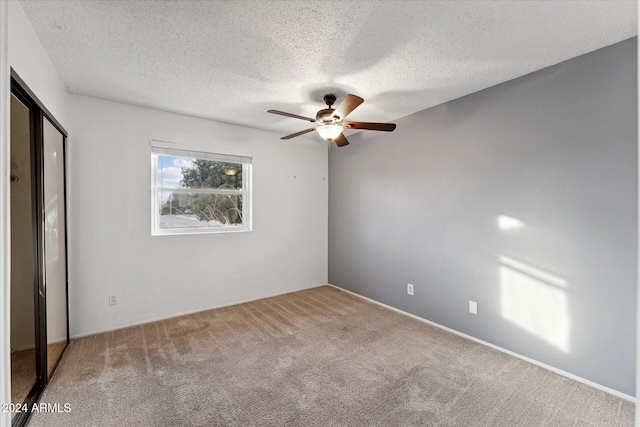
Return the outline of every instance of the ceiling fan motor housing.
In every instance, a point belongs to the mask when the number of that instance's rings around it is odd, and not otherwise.
[[[339,117],[331,117],[335,110],[332,107],[336,100],[336,96],[333,94],[324,94],[324,100],[328,107],[327,109],[323,109],[318,111],[316,115],[316,121],[324,124],[329,123],[336,123],[342,119]]]
[[[341,119],[338,117],[331,118],[333,117],[331,117],[335,109],[329,108],[327,109],[323,109],[318,111],[316,115],[316,121],[323,123],[337,122]]]

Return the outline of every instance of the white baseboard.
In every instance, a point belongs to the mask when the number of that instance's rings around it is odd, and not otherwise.
[[[415,315],[385,304],[331,284],[327,284],[337,289],[355,296],[391,310],[410,317],[420,321],[447,331],[462,337],[497,350],[526,361],[556,373],[571,379],[582,383],[615,396],[636,404],[636,398],[626,394],[591,381],[573,374],[530,358],[479,339]]]
[[[77,333],[70,336],[71,339],[75,339],[93,335],[141,325],[169,319],[211,310],[245,303],[267,298],[278,296],[310,289],[322,286],[327,286],[324,284],[319,285],[314,285],[297,289],[254,297],[235,301],[205,308],[200,308],[195,310],[171,314],[171,315],[148,319],[142,321],[129,323],[103,329],[86,332]]]
[[[35,348],[35,344],[28,344],[17,347],[11,347],[11,353],[27,350]]]

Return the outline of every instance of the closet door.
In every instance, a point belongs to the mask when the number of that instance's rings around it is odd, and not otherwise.
[[[34,213],[36,208],[34,159],[33,152],[33,116],[29,108],[12,94],[10,106],[11,182],[10,186],[11,216],[11,342],[11,404],[22,404],[37,383],[36,337],[36,310],[35,299],[38,280],[36,248],[37,240],[34,225],[37,220]],[[12,412],[13,419],[18,412]]]
[[[12,403],[23,403],[30,408],[37,402],[50,379],[68,343],[66,219],[65,204],[65,146],[66,132],[16,73],[11,70],[11,174],[12,178],[11,191],[12,226],[11,245],[12,272],[11,281],[12,290],[11,333],[12,359]],[[22,411],[12,416],[12,427],[26,426],[32,411]]]
[[[49,377],[60,359],[67,343],[68,331],[67,302],[66,224],[65,215],[65,179],[64,156],[64,136],[46,117],[43,121],[42,165],[43,169],[43,210],[44,252],[44,294],[46,302],[46,313],[47,377]]]

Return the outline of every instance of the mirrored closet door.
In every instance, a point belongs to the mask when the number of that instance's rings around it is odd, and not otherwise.
[[[45,119],[43,129],[43,195],[44,203],[43,207],[44,221],[44,277],[46,306],[47,374],[51,375],[67,344],[68,333],[67,310],[67,277],[66,244],[64,157],[64,135],[49,121]]]
[[[36,402],[53,375],[69,341],[68,320],[65,172],[65,147],[66,133],[19,77],[12,70],[10,115],[11,161],[11,340],[11,391],[13,404],[25,404],[29,409]],[[12,412],[12,426],[22,426],[28,422],[30,412]]]
[[[32,132],[29,108],[12,94],[10,103],[11,115],[10,129],[11,149],[11,180],[10,189],[11,211],[11,366],[11,404],[23,403],[37,382],[36,361],[35,287],[37,284],[35,250],[37,245],[35,231],[33,227],[34,212],[33,171],[32,163],[33,159],[31,143]],[[15,418],[16,412],[11,413]]]

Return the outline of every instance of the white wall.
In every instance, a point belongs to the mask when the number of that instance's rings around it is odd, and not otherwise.
[[[8,66],[12,67],[20,76],[62,125],[66,126],[68,119],[68,93],[49,57],[39,41],[19,4],[14,1],[7,2],[1,1],[0,6],[0,63],[3,67],[0,71],[0,130],[1,128],[0,141],[2,163],[0,168],[3,172],[0,178],[0,233],[1,237],[0,248],[2,255],[0,262],[0,318],[1,325],[0,332],[0,402],[10,402],[9,315],[9,304],[10,298],[9,289],[10,259],[9,255],[10,235],[8,227],[9,215],[9,144],[8,131],[9,81]],[[10,413],[0,413],[0,426],[10,425]]]
[[[10,65],[18,74],[57,120],[66,128],[68,121],[68,105],[69,95],[58,73],[19,4],[15,1],[9,1],[9,42],[8,53]]]
[[[69,191],[71,195],[69,233],[71,336],[78,336],[224,305],[327,284],[327,148],[320,140],[300,138],[295,141],[281,141],[278,134],[86,97],[71,95],[72,134],[68,145],[71,159]],[[253,155],[253,232],[194,235],[151,236],[150,188],[151,182],[150,139],[245,152]],[[108,306],[108,295],[118,295],[119,305]]]
[[[10,235],[9,216],[10,200],[9,187],[10,183],[8,171],[10,167],[9,132],[9,76],[8,53],[8,4],[0,1],[0,172],[0,307],[0,404],[9,403],[11,399],[10,382],[10,305]],[[7,412],[0,412],[0,427],[10,426],[11,414]]]

